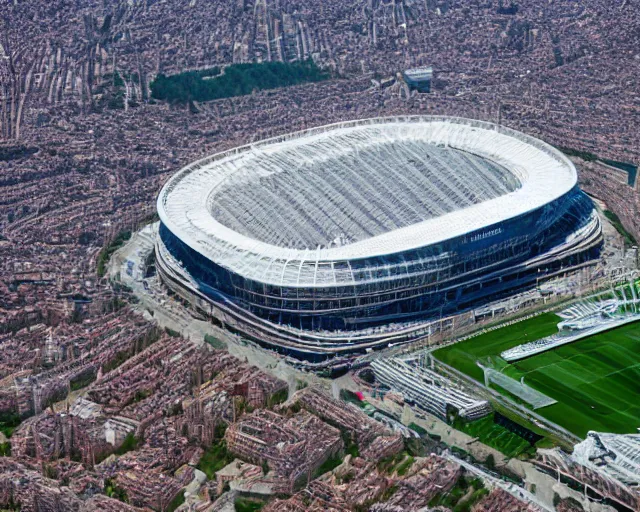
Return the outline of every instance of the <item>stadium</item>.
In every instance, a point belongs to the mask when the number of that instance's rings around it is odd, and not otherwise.
[[[461,118],[410,116],[352,121],[302,131],[243,146],[196,161],[175,174],[162,188],[157,205],[161,222],[155,248],[158,274],[170,289],[230,329],[290,356],[316,362],[332,357],[412,340],[425,324],[536,285],[540,280],[597,259],[602,241],[600,220],[592,202],[578,187],[575,167],[562,153],[542,141],[499,125]]]

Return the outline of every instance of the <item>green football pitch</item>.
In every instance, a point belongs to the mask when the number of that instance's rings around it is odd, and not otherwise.
[[[524,382],[555,399],[559,403],[536,410],[536,412],[583,438],[589,430],[619,433],[637,433],[640,426],[640,322],[633,323],[509,364],[500,357],[501,352],[511,347],[549,335],[557,331],[556,325],[560,319],[555,314],[545,314],[500,329],[477,336],[466,341],[437,350],[434,354],[437,359],[482,382],[484,374],[475,361],[488,364],[518,381],[524,376]]]

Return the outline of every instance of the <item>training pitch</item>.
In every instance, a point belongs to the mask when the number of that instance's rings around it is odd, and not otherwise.
[[[500,357],[500,353],[509,348],[550,335],[557,331],[556,324],[561,320],[556,315],[549,313],[474,337],[469,340],[437,350],[434,357],[483,383],[483,373],[475,361],[492,367],[517,380],[523,377],[526,384],[555,399],[558,403],[535,411],[579,436],[584,437],[589,430],[619,433],[637,433],[640,422],[640,322],[633,323],[509,364]]]

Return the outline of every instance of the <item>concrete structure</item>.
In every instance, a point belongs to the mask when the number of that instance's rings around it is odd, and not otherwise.
[[[412,402],[418,407],[446,421],[449,408],[454,408],[463,419],[477,419],[487,415],[491,412],[491,407],[488,402],[469,395],[455,386],[446,378],[418,364],[412,364],[399,358],[387,358],[373,361],[371,365],[377,381],[386,386],[401,393],[405,400]]]
[[[464,309],[533,284],[546,275],[587,262],[599,254],[601,224],[590,200],[577,188],[574,165],[554,148],[518,132],[487,123],[456,118],[432,117],[396,117],[347,122],[291,134],[214,155],[187,166],[166,183],[157,201],[161,221],[156,251],[160,274],[167,285],[237,329],[299,357],[318,360],[337,353],[354,352],[385,343],[376,330],[390,330]]]
[[[558,477],[573,480],[583,485],[585,494],[591,495],[595,494],[617,503],[633,511],[640,510],[640,493],[638,489],[640,482],[640,434],[623,434],[601,433],[590,431],[585,440],[575,446],[572,454],[568,454],[558,448],[539,450],[539,459],[535,462],[541,469],[551,472]]]
[[[431,92],[431,85],[433,77],[433,67],[421,67],[419,68],[408,69],[403,72],[403,78],[409,87],[423,93],[427,93]]]
[[[637,297],[636,287],[638,283],[631,281],[627,285],[616,289],[615,293],[623,298],[604,299],[597,301],[592,300],[588,302],[574,304],[557,315],[563,320],[558,323],[558,333],[531,342],[516,346],[501,353],[501,357],[508,362],[517,361],[590,336],[619,327],[628,323],[640,321],[640,314],[637,309],[640,301]],[[629,293],[631,297],[625,297],[625,286]]]

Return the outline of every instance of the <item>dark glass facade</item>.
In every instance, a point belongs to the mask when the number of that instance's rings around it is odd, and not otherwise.
[[[597,257],[600,249],[599,221],[594,223],[594,206],[587,196],[576,187],[568,193],[539,209],[465,235],[428,246],[399,253],[353,260],[332,262],[335,269],[350,267],[354,280],[332,286],[301,288],[260,282],[248,279],[211,261],[189,247],[161,223],[160,236],[165,247],[198,284],[199,291],[214,301],[225,299],[271,323],[312,331],[358,331],[379,325],[421,319],[436,318],[474,307],[534,284],[539,278]]]

